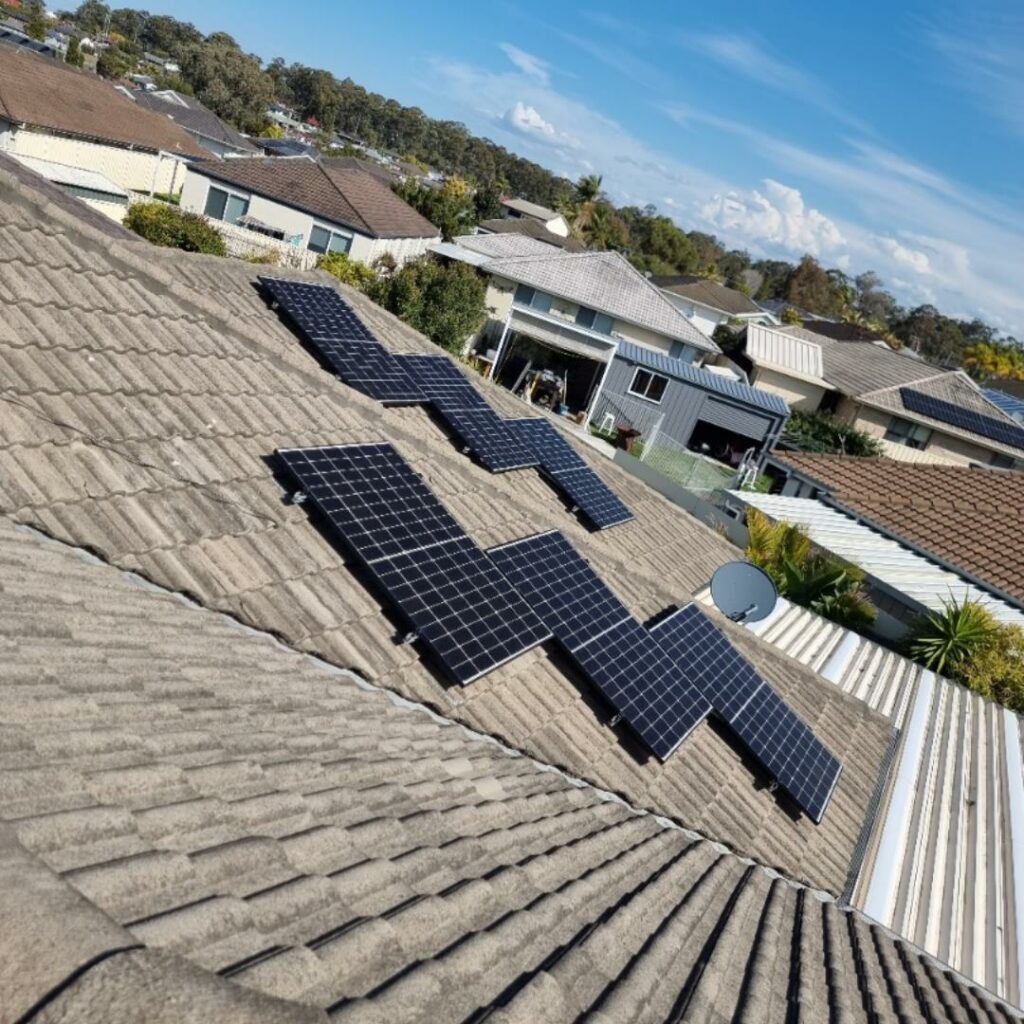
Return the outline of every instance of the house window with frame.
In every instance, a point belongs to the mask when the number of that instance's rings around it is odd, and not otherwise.
[[[525,284],[521,284],[516,287],[514,301],[520,305],[529,307],[545,313],[550,312],[552,298],[549,294],[539,291]]]
[[[588,307],[580,306],[575,317],[575,322],[580,326],[601,334],[611,335],[614,322],[613,318],[603,313],[598,312]]]
[[[639,367],[635,371],[632,381],[628,389],[629,393],[655,403],[660,403],[665,392],[668,382],[668,378]]]
[[[925,426],[894,416],[890,421],[884,436],[885,441],[920,450],[926,449],[932,434],[932,430]]]
[[[205,216],[232,224],[237,224],[240,219],[247,214],[249,206],[249,197],[229,192],[223,189],[211,186],[208,191],[204,212]]]
[[[351,250],[352,240],[352,235],[344,234],[319,225],[313,225],[306,249],[319,253],[335,252],[347,254]]]

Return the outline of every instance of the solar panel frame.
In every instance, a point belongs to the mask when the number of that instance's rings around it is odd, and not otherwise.
[[[703,611],[692,602],[654,625],[649,632],[669,657],[706,696],[717,715],[724,721],[770,775],[815,822],[820,822],[843,769],[841,764],[733,645]]]
[[[1024,427],[1001,422],[997,419],[931,396],[912,388],[902,387],[900,391],[901,399],[908,410],[968,431],[1017,449],[1024,450]]]
[[[519,591],[584,674],[656,757],[665,761],[711,711],[710,703],[681,673],[668,656],[560,532],[552,531],[489,549],[487,553]]]
[[[410,624],[416,634],[457,682],[466,685],[546,640],[552,635],[496,566],[469,537],[422,480],[389,443],[371,443],[303,449],[278,449],[278,457],[311,505],[324,517]]]
[[[258,279],[265,292],[310,341],[321,338],[379,342],[375,335],[362,321],[351,306],[330,286],[261,275]]]

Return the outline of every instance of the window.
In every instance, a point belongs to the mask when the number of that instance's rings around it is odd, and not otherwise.
[[[630,393],[656,403],[660,402],[664,394],[668,382],[668,378],[637,367],[629,389]]]
[[[340,233],[318,225],[314,225],[311,231],[307,247],[309,250],[319,253],[333,252],[348,253],[352,243],[352,236]]]
[[[549,312],[552,300],[551,296],[526,285],[520,284],[516,289],[514,300],[518,304],[536,309],[541,312]]]
[[[614,321],[611,317],[584,306],[580,306],[574,322],[583,327],[607,335],[611,334]]]
[[[926,448],[932,434],[932,429],[897,417],[892,417],[884,436],[885,440],[911,448],[922,450]]]
[[[204,212],[206,216],[232,224],[236,224],[247,212],[249,207],[249,198],[210,186],[208,193]]]
[[[1015,459],[1002,453],[993,453],[988,464],[994,468],[1007,469],[1013,469],[1017,467],[1018,463]]]

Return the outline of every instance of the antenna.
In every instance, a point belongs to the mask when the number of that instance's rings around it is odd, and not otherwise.
[[[746,623],[759,621],[767,617],[774,609],[778,596],[775,584],[764,570],[746,561],[733,561],[720,566],[713,576],[711,582],[711,596],[717,608],[732,621]]]

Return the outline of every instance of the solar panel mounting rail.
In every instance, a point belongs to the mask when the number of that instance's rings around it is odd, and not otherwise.
[[[308,345],[316,351],[325,365],[346,384],[374,399],[390,405],[424,403],[425,396],[394,355],[383,346],[345,300],[331,287],[272,277],[260,277],[259,281],[265,292],[287,317]]]
[[[384,442],[300,449],[279,449],[277,455],[302,494],[351,550],[409,623],[415,637],[422,641],[456,682],[467,684],[550,638],[551,634],[497,567],[473,541],[393,446]]]

